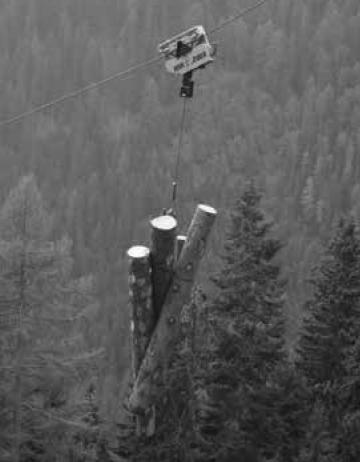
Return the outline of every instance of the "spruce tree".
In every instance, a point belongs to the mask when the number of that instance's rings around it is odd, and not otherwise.
[[[344,403],[340,429],[340,436],[339,440],[340,452],[342,459],[351,462],[360,459],[360,441],[359,437],[360,427],[360,338],[359,336],[348,352],[346,359],[346,380],[341,395],[342,402]]]
[[[358,334],[360,326],[360,239],[354,218],[340,220],[335,232],[326,249],[319,265],[315,268],[312,280],[313,295],[306,305],[307,312],[298,349],[298,367],[307,380],[312,401],[316,403],[316,408],[322,410],[322,417],[318,423],[317,429],[309,433],[306,443],[308,457],[301,460],[313,460],[314,455],[311,450],[313,440],[322,435],[322,439],[332,443],[323,445],[319,455],[330,460],[351,462],[360,459],[360,446],[353,441],[360,423],[358,411],[360,403],[358,371],[359,349]]]
[[[200,405],[202,420],[202,434],[209,444],[215,460],[224,460],[228,457],[239,457],[241,453],[244,460],[256,460],[261,456],[274,456],[278,451],[282,436],[281,428],[273,429],[279,422],[277,404],[281,395],[280,387],[277,383],[276,371],[285,364],[284,335],[284,317],[285,283],[281,276],[279,264],[275,260],[281,247],[280,242],[270,235],[272,225],[267,221],[260,207],[261,196],[251,181],[231,212],[229,229],[222,258],[222,268],[213,279],[217,292],[210,304],[209,311],[213,328],[212,355],[203,383],[202,398]]]
[[[360,277],[360,243],[354,220],[341,220],[341,221],[323,256],[319,266],[314,271],[314,275],[311,281],[313,288],[313,298],[306,303],[307,316],[304,321],[303,330],[299,346],[299,358],[298,365],[311,384],[318,385],[334,382],[346,373],[345,357],[357,338],[359,325]]]

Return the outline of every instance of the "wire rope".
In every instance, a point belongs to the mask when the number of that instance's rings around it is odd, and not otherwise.
[[[225,20],[217,26],[209,31],[209,35],[217,32],[232,23],[235,22],[244,16],[255,10],[266,3],[270,1],[271,0],[260,0],[260,1],[242,10],[238,13]]]
[[[158,56],[130,67],[101,80],[91,83],[83,87],[63,95],[64,96],[59,97],[41,105],[35,107],[8,119],[0,121],[0,127],[2,127],[22,120],[36,113],[41,112],[54,106],[62,103],[71,99],[76,98],[94,89],[105,85],[116,80],[125,80],[132,74],[135,72],[161,60],[163,58]]]

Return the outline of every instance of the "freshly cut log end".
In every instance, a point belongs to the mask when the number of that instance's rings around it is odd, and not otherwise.
[[[178,235],[176,238],[176,253],[177,259],[178,259],[180,255],[187,238],[185,235]]]
[[[127,254],[129,258],[136,259],[148,258],[150,254],[150,250],[148,247],[137,245],[139,246],[134,246],[129,249],[128,248]]]
[[[201,211],[211,215],[217,215],[217,210],[214,208],[208,205],[204,204],[199,204],[198,206],[198,210],[202,210]]]
[[[151,226],[156,229],[162,231],[170,231],[176,229],[177,225],[177,222],[175,218],[170,215],[163,215],[161,216],[154,218],[156,219],[151,220]]]

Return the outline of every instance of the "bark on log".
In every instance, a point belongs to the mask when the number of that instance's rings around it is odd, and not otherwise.
[[[134,246],[129,249],[127,253],[129,262],[129,297],[131,308],[131,332],[132,354],[132,369],[133,381],[135,381],[155,326],[155,316],[152,303],[151,269],[150,260],[150,251],[147,247],[139,246]],[[153,408],[148,408],[143,416],[137,416],[136,421],[136,432],[138,436],[145,434],[150,437],[155,432],[155,414]]]
[[[173,279],[158,321],[135,382],[128,404],[129,409],[135,413],[142,414],[153,404],[158,400],[164,372],[176,344],[180,328],[180,318],[182,307],[190,301],[192,287],[199,264],[205,250],[207,239],[217,214],[216,210],[206,205],[199,205],[189,228],[188,235],[179,259],[176,265]]]
[[[160,315],[161,310],[172,279],[174,262],[175,245],[177,222],[174,217],[167,215],[162,215],[150,221],[151,227],[151,242],[150,247],[152,278],[153,300],[153,307],[157,321]]]

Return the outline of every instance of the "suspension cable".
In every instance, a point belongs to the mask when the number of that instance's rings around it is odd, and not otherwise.
[[[221,23],[217,26],[209,31],[209,35],[217,32],[232,23],[237,21],[238,20],[242,17],[255,10],[270,0],[260,0],[260,1],[244,9],[238,13],[232,16],[226,20]]]
[[[0,121],[0,127],[2,127],[22,120],[34,114],[45,110],[71,99],[76,98],[94,89],[107,84],[115,80],[125,80],[129,78],[131,74],[152,64],[161,60],[162,58],[158,56],[130,67],[101,80],[89,84],[83,87],[68,93],[60,97],[26,111],[8,119]]]

